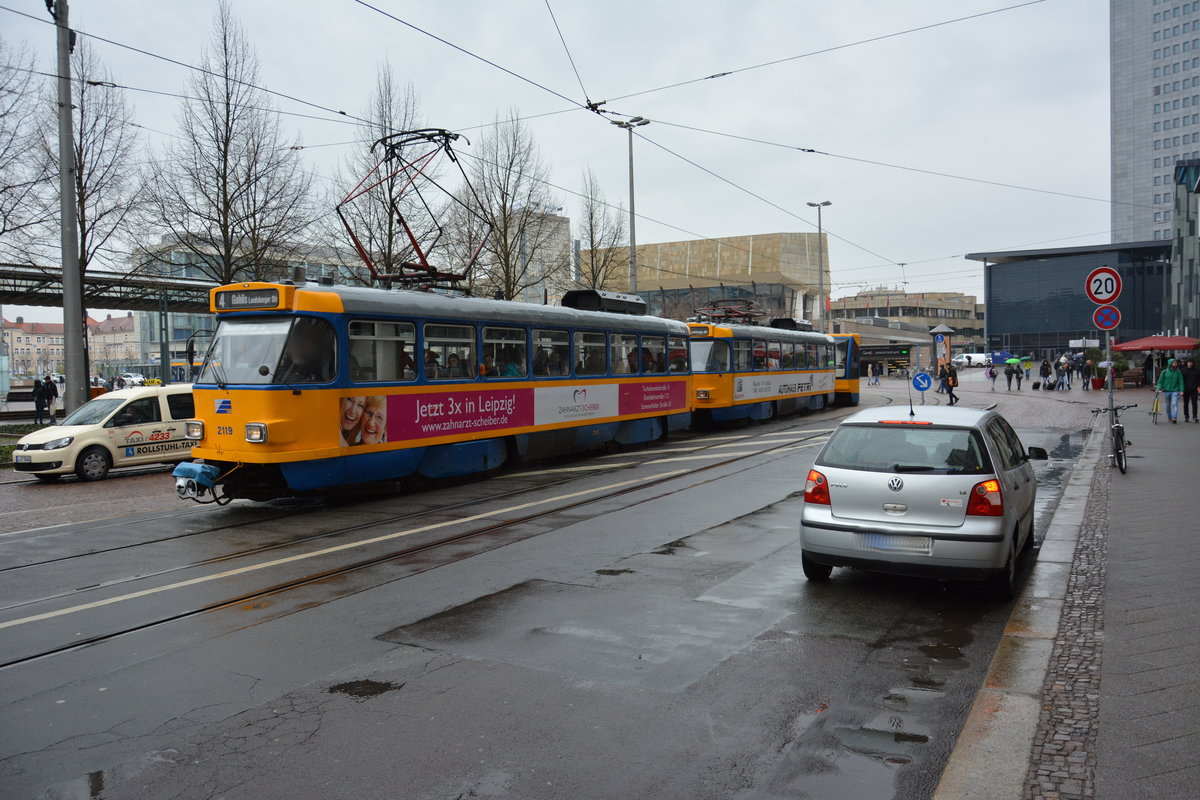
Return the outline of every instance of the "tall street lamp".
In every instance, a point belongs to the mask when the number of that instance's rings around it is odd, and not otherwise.
[[[634,173],[633,144],[633,128],[650,124],[650,120],[639,116],[635,116],[626,121],[620,120],[611,120],[612,124],[627,130],[628,134],[629,174],[629,251],[629,288],[631,293],[637,293],[636,240]]]
[[[818,249],[819,259],[818,292],[819,317],[820,321],[817,332],[826,333],[824,298],[824,273],[825,269],[824,257],[822,217],[822,208],[832,205],[830,200],[816,202],[807,202],[808,206],[816,208],[818,215]]]

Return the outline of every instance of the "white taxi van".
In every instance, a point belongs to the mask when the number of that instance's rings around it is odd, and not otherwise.
[[[91,481],[102,480],[115,467],[179,461],[188,459],[193,443],[184,437],[185,422],[195,416],[191,384],[172,384],[165,386],[136,387],[105,393],[89,401],[56,425],[33,432],[20,439],[13,453],[15,471],[31,473],[41,480],[52,481],[63,475],[74,473],[82,480]]]

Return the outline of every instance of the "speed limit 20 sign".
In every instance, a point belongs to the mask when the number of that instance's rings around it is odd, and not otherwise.
[[[1122,287],[1122,279],[1116,270],[1110,267],[1101,267],[1092,271],[1086,279],[1085,290],[1088,298],[1098,305],[1108,305],[1115,301],[1121,293]]]

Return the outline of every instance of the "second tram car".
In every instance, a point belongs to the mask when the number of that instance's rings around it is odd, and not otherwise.
[[[761,326],[690,323],[695,412],[717,422],[740,419],[763,420],[801,410],[818,410],[833,402],[835,391],[833,363],[835,339],[818,333]]]

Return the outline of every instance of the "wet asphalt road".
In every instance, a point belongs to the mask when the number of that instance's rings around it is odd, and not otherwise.
[[[384,797],[835,797],[922,798],[932,793],[1010,610],[972,587],[838,570],[829,584],[807,584],[800,570],[796,525],[804,473],[839,413],[824,414],[676,440],[653,448],[550,464],[488,480],[406,494],[381,493],[337,503],[236,504],[222,509],[181,504],[166,473],[140,474],[96,485],[0,483],[0,663],[0,748],[0,797],[208,798]],[[971,406],[998,400],[1027,443],[1046,446],[1053,458],[1038,468],[1040,526],[1083,439],[1087,397],[994,393],[970,374],[960,392]],[[896,383],[868,391],[872,402],[903,398]],[[340,570],[403,550],[409,554],[360,569]],[[449,545],[426,547],[454,535],[485,531]]]

